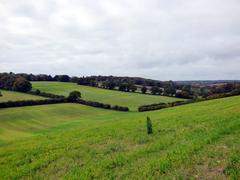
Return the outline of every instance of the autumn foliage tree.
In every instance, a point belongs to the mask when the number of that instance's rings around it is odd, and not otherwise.
[[[24,78],[23,77],[20,77],[16,78],[16,79],[13,85],[13,90],[23,92],[27,92],[31,90],[32,88],[32,87],[31,83]]]

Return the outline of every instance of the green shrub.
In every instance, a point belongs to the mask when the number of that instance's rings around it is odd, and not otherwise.
[[[38,88],[36,91],[36,95],[40,95],[41,92]]]
[[[147,134],[152,134],[153,132],[151,119],[148,117],[147,118]]]
[[[68,100],[73,101],[75,102],[76,100],[81,98],[81,93],[78,91],[73,91],[69,93]]]

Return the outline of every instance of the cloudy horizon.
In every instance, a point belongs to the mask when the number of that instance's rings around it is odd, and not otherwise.
[[[180,1],[174,0],[170,1],[156,0],[121,0],[117,1],[103,0],[99,1],[75,0],[41,0],[37,1],[31,0],[0,0],[0,72],[21,72],[37,74],[67,74],[73,76],[102,75],[131,76],[163,80],[216,80],[221,79],[240,80],[240,56],[240,0],[215,0],[209,1],[205,0],[197,1],[184,0]]]

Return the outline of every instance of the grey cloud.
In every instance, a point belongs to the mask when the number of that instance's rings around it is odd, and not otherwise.
[[[142,76],[150,78],[167,80],[192,79],[240,79],[239,69],[240,65],[240,13],[238,9],[240,2],[236,0],[215,0],[209,1],[205,0],[197,1],[186,0],[180,1],[175,0],[171,1],[155,0],[151,1],[143,0],[122,0],[118,1],[102,0],[89,1],[85,0],[42,0],[38,1],[32,0],[27,1],[3,0],[0,4],[0,71],[30,72],[35,73],[82,75],[117,75]]]

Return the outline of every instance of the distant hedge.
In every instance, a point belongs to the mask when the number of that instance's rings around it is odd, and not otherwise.
[[[117,105],[112,106],[109,104],[99,103],[101,102],[88,101],[81,99],[79,99],[75,100],[70,98],[66,98],[63,96],[53,94],[49,93],[41,92],[38,90],[34,91],[27,92],[29,93],[27,94],[37,95],[50,98],[52,99],[36,100],[28,100],[16,101],[12,101],[4,102],[0,103],[0,108],[18,107],[25,106],[41,105],[48,104],[70,103],[76,103],[94,107],[98,108],[109,109],[118,111],[122,111],[126,112],[130,110],[129,109],[128,107],[117,106]]]
[[[79,99],[73,102],[77,103],[90,106],[95,107],[106,109],[109,109],[119,111],[125,111],[125,112],[129,111],[129,108],[127,107],[118,106],[114,105],[116,106],[111,106],[110,104],[106,104],[98,102],[91,101],[87,101],[82,99]]]
[[[58,98],[63,99],[61,98],[65,98],[65,96],[61,95],[52,94],[52,93],[43,92],[39,90],[35,90],[37,91],[32,91],[26,92],[29,94],[36,95],[49,98],[56,98],[57,99]]]
[[[27,106],[41,105],[48,104],[52,104],[67,103],[68,101],[64,98],[60,98],[56,99],[52,99],[36,100],[29,100],[15,101],[1,102],[0,104],[0,108],[18,107]]]
[[[217,99],[227,97],[235,96],[240,95],[240,90],[236,89],[228,93],[214,94],[209,96],[205,98],[189,99],[191,100],[182,101],[178,101],[167,103],[162,103],[146,105],[140,106],[138,109],[139,112],[150,111],[155,110],[159,110],[165,108],[177,106],[193,103],[198,102],[209,100]]]
[[[207,97],[204,99],[208,100],[221,98],[235,96],[240,95],[240,89],[236,89],[232,91],[227,93],[214,94]]]
[[[69,103],[77,103],[85,105],[99,108],[108,109],[119,111],[129,111],[128,107],[116,106],[112,106],[108,104],[98,103],[100,102],[87,101],[80,99],[78,100],[73,102],[68,100],[67,98],[56,98],[54,99],[34,100],[29,100],[15,101],[1,102],[0,104],[0,108],[20,107],[25,106],[32,106],[37,105],[52,104]]]
[[[158,104],[153,104],[140,106],[138,109],[139,112],[149,111],[161,109],[169,107],[168,106],[168,104],[164,103],[160,103]]]

